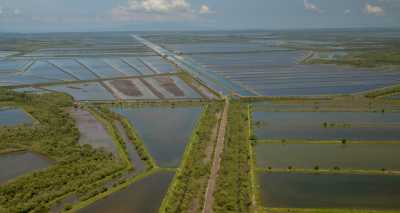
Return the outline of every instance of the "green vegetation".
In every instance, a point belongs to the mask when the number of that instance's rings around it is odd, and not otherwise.
[[[355,52],[336,59],[328,59],[312,58],[302,62],[309,64],[327,64],[348,65],[358,67],[368,67],[372,68],[382,66],[400,66],[400,51],[368,51],[366,52]]]
[[[391,94],[396,94],[400,93],[400,85],[398,85],[396,86],[391,87],[375,90],[376,91],[372,91],[366,94],[365,97],[370,98],[376,98],[384,96],[393,95]]]
[[[212,152],[216,139],[216,131],[213,135],[213,133],[218,127],[219,114],[221,113],[222,103],[218,102],[213,102],[208,105],[202,115],[192,135],[189,145],[185,153],[181,168],[179,169],[160,210],[160,212],[176,213],[187,212],[201,212],[203,205],[205,191],[212,161]]]
[[[129,120],[118,114],[113,112],[108,109],[107,105],[104,105],[97,108],[101,111],[101,112],[109,117],[109,119],[114,119],[120,121],[128,137],[132,142],[135,147],[136,150],[141,158],[147,165],[148,169],[156,168],[158,167],[155,161],[145,147],[143,142],[132,125]]]
[[[215,199],[214,208],[213,206],[214,212],[251,212],[251,177],[250,152],[248,144],[249,135],[248,126],[248,112],[247,105],[243,104],[238,101],[232,101],[228,115],[228,124],[225,139],[225,147],[222,155],[221,166],[218,176],[216,190],[214,194]]]
[[[72,107],[73,103],[71,98],[65,95],[52,93],[40,95],[31,95],[21,94],[6,90],[0,88],[0,102],[12,103],[16,106],[22,107],[36,119],[40,124],[32,126],[0,127],[0,152],[6,150],[21,149],[32,150],[44,154],[58,162],[53,166],[44,171],[40,171],[25,175],[0,186],[0,209],[6,212],[24,212],[45,210],[52,201],[69,193],[102,179],[107,176],[121,169],[120,161],[116,161],[111,154],[101,150],[96,150],[87,145],[82,146],[77,143],[79,136],[79,132],[75,125],[74,120],[70,117],[66,111],[67,107]]]

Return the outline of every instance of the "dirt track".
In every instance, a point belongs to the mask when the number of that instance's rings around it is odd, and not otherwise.
[[[214,159],[212,164],[211,173],[209,178],[205,196],[205,200],[203,209],[202,213],[212,213],[213,211],[212,206],[213,208],[214,199],[213,194],[215,190],[217,175],[218,177],[218,172],[220,168],[221,156],[224,146],[225,132],[228,119],[228,118],[229,101],[227,97],[225,100],[225,104],[223,112],[219,129],[218,134],[217,142],[214,154]]]

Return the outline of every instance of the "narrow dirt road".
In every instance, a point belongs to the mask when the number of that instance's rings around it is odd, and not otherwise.
[[[212,213],[213,211],[212,206],[213,208],[214,199],[213,194],[215,190],[217,175],[218,177],[218,172],[220,168],[221,156],[224,146],[225,132],[228,120],[229,99],[225,97],[225,104],[219,128],[217,142],[214,154],[214,159],[212,164],[211,173],[209,178],[207,187],[205,195],[205,200],[203,209],[202,213]]]

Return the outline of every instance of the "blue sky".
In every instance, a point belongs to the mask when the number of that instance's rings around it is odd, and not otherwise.
[[[250,29],[271,29],[357,27],[400,27],[400,0],[0,0],[0,32],[37,32],[60,31],[96,31],[119,30],[135,31],[144,30],[185,30]]]

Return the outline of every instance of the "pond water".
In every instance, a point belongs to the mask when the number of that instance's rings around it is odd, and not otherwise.
[[[363,112],[253,112],[253,120],[255,124],[255,133],[258,139],[306,139],[329,140],[338,140],[342,139],[353,140],[390,140],[397,141],[400,137],[400,113],[385,113]],[[327,123],[327,128],[323,125]],[[256,123],[262,123],[259,125]]]
[[[72,84],[64,85],[58,85],[45,87],[45,89],[47,89],[53,91],[64,93],[66,93],[72,96],[75,100],[82,101],[84,100],[89,101],[113,100],[116,98],[99,83],[95,82],[91,82],[93,83]]]
[[[256,91],[261,95],[274,96],[302,96],[315,95],[338,94],[345,94],[363,91],[400,83],[400,73],[395,71],[387,70],[376,71],[364,68],[354,68],[331,65],[305,65],[296,63],[305,56],[305,52],[301,51],[271,51],[269,52],[235,54],[203,54],[191,55],[192,58],[216,73],[230,80],[241,84]]]
[[[163,59],[161,57],[155,56],[151,56],[149,57],[145,57],[141,58],[146,64],[158,73],[169,73],[176,72],[176,68],[171,64],[167,62]]]
[[[96,58],[82,58],[78,60],[81,64],[85,66],[93,72],[95,73],[102,78],[108,78],[123,77],[127,75],[115,69],[110,65],[105,62],[104,59]]]
[[[30,69],[22,74],[25,76],[36,76],[42,78],[48,79],[54,81],[70,81],[77,80],[70,75],[62,71],[57,67],[45,61],[36,61],[30,68]]]
[[[338,208],[361,209],[400,209],[400,176],[394,176],[353,175],[319,175],[307,174],[285,173],[260,173],[258,176],[261,187],[261,195],[263,204],[267,207],[276,208]]]
[[[143,61],[138,58],[124,58],[123,61],[130,65],[132,67],[138,72],[142,75],[150,75],[157,74],[152,70],[148,67],[148,66],[143,63]]]
[[[82,213],[90,213],[94,212],[99,213],[111,213],[109,212],[128,213],[134,212],[143,213],[157,213],[164,197],[167,191],[169,185],[175,173],[165,172],[159,172],[143,179],[137,182],[118,192],[112,194],[106,198],[98,201],[95,203],[77,212]]]
[[[137,99],[141,100],[148,99],[160,99],[139,79],[126,79],[122,80],[118,80],[108,81],[104,82],[113,93],[115,95],[120,99],[125,100],[130,100]]]
[[[331,169],[337,166],[340,168],[349,169],[369,169],[378,170],[382,169],[391,170],[400,170],[400,144],[348,144],[344,145],[342,144],[258,144],[255,149],[257,166],[266,168],[267,167],[287,169],[290,165],[295,168],[313,169],[316,165],[321,169]]]
[[[75,60],[73,59],[60,59],[58,60],[52,60],[51,63],[63,70],[67,72],[73,74],[71,75],[75,76],[81,80],[90,80],[98,78]]]
[[[18,108],[1,108],[0,106],[0,126],[13,126],[21,124],[32,124],[33,122],[32,118],[24,111]]]
[[[88,144],[95,148],[101,148],[114,154],[116,157],[118,154],[117,150],[112,138],[108,133],[105,127],[98,121],[96,119],[90,112],[84,110],[78,109],[70,109],[70,113],[75,120],[80,133],[79,143],[84,144]]]
[[[52,161],[45,157],[41,155],[35,153],[29,152],[12,152],[14,153],[0,154],[0,185],[12,179],[25,174],[38,170],[46,168],[52,164]]]
[[[136,174],[146,169],[146,165],[145,164],[141,159],[133,143],[129,138],[122,125],[120,122],[116,122],[115,124],[119,134],[122,138],[124,140],[127,153],[130,161],[133,166],[135,173]]]
[[[143,107],[139,108],[129,107],[124,107],[122,108],[113,108],[112,110],[126,117],[133,124],[146,147],[159,165],[163,167],[175,167],[179,166],[183,154],[185,150],[186,145],[189,141],[191,135],[201,112],[201,107],[179,107],[175,108],[165,107]]]

